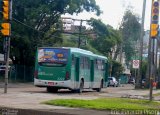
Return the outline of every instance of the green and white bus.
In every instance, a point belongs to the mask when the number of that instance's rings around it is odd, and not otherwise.
[[[101,88],[106,87],[107,87],[108,69],[108,61],[106,57],[98,55],[95,54],[90,51],[85,50],[77,48],[64,47],[60,48],[48,47],[40,47],[42,48],[38,48],[36,56],[35,70],[34,77],[34,85],[40,87],[46,87],[48,92],[57,92],[59,88],[60,89],[69,89],[73,91],[77,91],[80,93],[85,89],[89,88],[92,89],[99,91],[97,92],[101,91]]]

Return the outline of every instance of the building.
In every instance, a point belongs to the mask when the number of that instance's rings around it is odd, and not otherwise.
[[[63,17],[61,18],[62,20],[63,26],[63,30],[66,31],[71,31],[72,24],[73,26],[74,24],[73,19],[68,17]]]

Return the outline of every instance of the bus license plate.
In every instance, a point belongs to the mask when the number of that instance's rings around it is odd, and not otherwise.
[[[54,84],[54,82],[48,82],[49,87],[50,86],[53,86]]]

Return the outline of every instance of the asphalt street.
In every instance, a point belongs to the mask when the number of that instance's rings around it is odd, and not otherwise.
[[[42,102],[53,99],[82,99],[86,100],[99,98],[102,97],[107,97],[105,98],[114,97],[133,98],[144,99],[148,99],[149,97],[149,90],[144,89],[140,90],[135,90],[133,85],[128,84],[126,85],[122,85],[119,87],[112,87],[104,88],[101,93],[99,93],[95,91],[89,90],[84,90],[83,94],[73,93],[68,90],[61,90],[57,93],[48,93],[45,88],[39,88],[34,86],[33,83],[10,83],[8,87],[8,91],[7,94],[4,94],[4,87],[3,89],[4,84],[2,82],[0,85],[0,108],[1,106],[0,112],[5,111],[9,112],[16,111],[15,113],[17,113],[14,115],[43,115],[45,112],[45,115],[55,114],[55,115],[59,114],[60,115],[87,115],[107,115],[112,113],[109,111],[101,111],[88,109],[74,108],[64,107],[58,106],[54,106],[42,104]],[[153,94],[160,94],[160,90],[153,90]],[[160,101],[160,96],[155,96],[154,99],[158,101]],[[26,114],[21,114],[24,113]]]

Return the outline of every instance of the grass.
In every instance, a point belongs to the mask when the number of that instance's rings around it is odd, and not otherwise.
[[[153,94],[153,96],[160,96],[160,93],[155,93],[157,94]]]
[[[119,110],[160,110],[160,103],[158,102],[151,101],[145,100],[130,99],[120,98],[99,98],[101,99],[87,100],[71,99],[63,99],[51,100],[44,102],[43,103],[51,105],[62,106],[72,107],[85,108],[89,109],[106,110],[116,110],[114,109]]]

